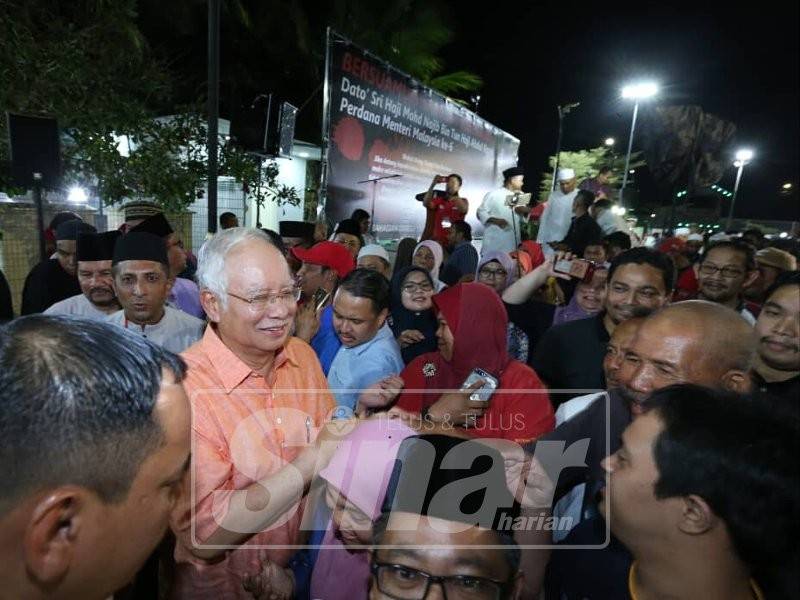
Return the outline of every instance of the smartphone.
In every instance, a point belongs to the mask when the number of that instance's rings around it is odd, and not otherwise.
[[[476,402],[484,402],[488,403],[495,390],[499,385],[498,379],[483,369],[478,368],[474,368],[462,385],[461,389],[465,389],[479,380],[483,380],[485,385],[473,391],[469,399]]]
[[[446,183],[447,181],[447,177],[445,176],[438,175],[436,178],[436,182],[439,183]]]
[[[593,276],[596,266],[592,261],[580,258],[570,260],[562,259],[557,261],[553,269],[556,272],[568,275],[584,282],[590,282]]]
[[[325,289],[321,287],[317,289],[312,298],[313,305],[315,306],[315,311],[318,312],[324,307],[330,296],[330,292],[326,291]]]

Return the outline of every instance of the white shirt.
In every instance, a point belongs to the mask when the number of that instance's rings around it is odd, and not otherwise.
[[[169,306],[165,306],[165,314],[157,324],[141,326],[128,321],[122,309],[108,316],[106,321],[135,332],[170,351],[177,353],[181,353],[193,344],[201,339],[205,326],[204,321]]]
[[[503,187],[486,194],[481,204],[477,210],[477,218],[485,226],[481,250],[481,256],[491,251],[502,252],[510,252],[516,250],[521,238],[521,225],[519,216],[515,214],[512,207],[507,204],[507,197],[515,193]],[[497,218],[507,220],[507,228],[502,228],[495,224],[485,224],[489,218]]]
[[[558,189],[550,193],[550,196],[541,217],[536,241],[541,244],[546,255],[554,252],[547,242],[560,242],[566,237],[571,224],[573,213],[573,202],[578,192],[577,188],[568,194],[564,194]]]
[[[610,210],[606,209],[601,212],[597,217],[596,221],[602,230],[604,235],[608,235],[617,231],[621,231],[630,234],[629,229],[625,220],[621,216],[613,214]]]
[[[556,504],[553,509],[553,516],[559,518],[572,517],[572,528],[580,522],[582,515],[583,502],[586,484],[579,484],[563,496]],[[571,419],[584,410],[595,401],[605,396],[605,392],[599,392],[576,397],[560,405],[555,413],[556,427]],[[560,528],[552,532],[554,541],[558,542],[566,537],[571,529]]]
[[[79,294],[65,299],[54,304],[44,311],[44,314],[53,315],[66,315],[77,316],[99,321],[105,321],[110,314],[99,309],[83,294]]]

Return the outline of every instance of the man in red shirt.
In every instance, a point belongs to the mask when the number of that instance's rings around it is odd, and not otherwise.
[[[423,239],[432,239],[440,243],[443,247],[447,246],[448,229],[453,222],[464,220],[469,208],[468,200],[459,196],[459,192],[463,181],[461,176],[455,173],[447,176],[436,175],[433,179],[429,188],[424,194],[418,194],[416,198],[423,202],[423,206],[427,209],[435,211],[433,217],[433,228],[429,235],[423,235]],[[446,191],[432,189],[439,183],[446,183]]]

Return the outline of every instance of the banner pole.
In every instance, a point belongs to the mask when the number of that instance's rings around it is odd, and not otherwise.
[[[326,44],[323,89],[323,94],[321,148],[321,161],[317,216],[318,219],[326,213],[329,160],[330,126],[330,69],[332,34],[331,29],[329,26],[326,31]]]

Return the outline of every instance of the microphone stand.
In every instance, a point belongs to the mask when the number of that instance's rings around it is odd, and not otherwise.
[[[359,184],[371,183],[372,185],[371,205],[370,214],[370,235],[375,236],[374,231],[375,221],[374,217],[377,183],[382,180],[393,178],[399,178],[404,175],[398,174],[393,174],[355,182]]]

